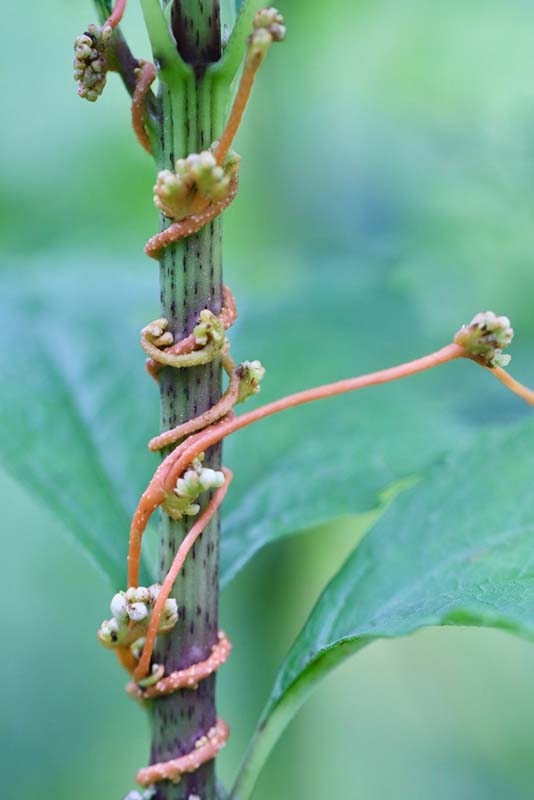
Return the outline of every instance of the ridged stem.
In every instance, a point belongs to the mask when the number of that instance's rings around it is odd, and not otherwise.
[[[220,40],[218,0],[181,0],[173,5],[171,19],[181,58],[194,66],[186,82],[162,86],[162,127],[160,169],[172,168],[176,159],[207,148],[220,132],[222,121],[212,118],[211,79],[205,76],[204,63],[218,60],[220,53]],[[171,634],[161,637],[154,660],[164,666],[167,674],[207,658],[218,635],[218,553],[219,521],[217,516],[195,544],[175,583],[173,595],[178,604],[179,622]],[[160,270],[162,315],[169,320],[169,328],[177,341],[191,333],[204,307],[220,313],[222,302],[221,222],[216,220],[198,233],[163,251]],[[196,691],[184,690],[153,701],[151,713],[152,740],[151,763],[167,761],[192,750],[196,741],[216,723],[215,680],[214,676],[202,682]],[[217,361],[206,366],[184,369],[164,368],[160,374],[161,402],[161,431],[166,430],[203,412],[220,399],[221,363]],[[215,799],[214,763],[210,762],[194,773],[183,776],[178,784],[163,782],[157,785],[156,800],[187,800],[192,793],[205,800]],[[163,579],[182,540],[191,526],[189,518],[177,522],[163,513],[160,526],[159,579]],[[219,445],[207,452],[205,464],[219,467],[221,450]]]

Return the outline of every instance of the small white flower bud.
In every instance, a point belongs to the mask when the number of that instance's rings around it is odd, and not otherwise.
[[[122,591],[114,595],[111,602],[110,606],[110,610],[113,617],[120,621],[125,621],[128,617],[128,611],[127,606],[128,606],[125,593]]]
[[[223,486],[225,481],[224,473],[221,471],[205,468],[202,472],[199,478],[199,484],[202,491],[205,491],[214,488],[219,488]]]
[[[253,361],[244,361],[240,366],[240,380],[238,398],[238,402],[243,402],[251,396],[259,393],[261,388],[260,383],[265,375],[265,369],[258,359]]]
[[[139,587],[129,587],[126,593],[126,600],[130,603],[148,603],[150,598],[149,589],[140,585]]]
[[[149,596],[149,604],[152,609],[156,602],[159,595],[161,589],[161,585],[157,583],[148,586]]]
[[[110,647],[117,641],[119,632],[119,623],[114,617],[110,620],[104,620],[102,623],[98,632],[98,637],[103,645]]]
[[[264,28],[269,30],[274,26],[277,31],[279,27],[284,27],[284,33],[285,35],[284,18],[275,7],[261,9],[257,12],[253,20],[253,25],[254,29]]]
[[[217,163],[214,156],[212,152],[208,151],[204,151],[197,155],[193,167],[195,171],[209,172],[217,167]]]
[[[178,619],[178,609],[176,600],[169,598],[165,604],[160,625],[160,629],[169,630],[175,625]]]
[[[148,615],[148,609],[146,603],[137,602],[129,604],[128,609],[128,615],[131,620],[135,622],[139,622],[145,619]]]

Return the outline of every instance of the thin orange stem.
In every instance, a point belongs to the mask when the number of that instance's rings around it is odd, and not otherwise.
[[[143,148],[150,154],[152,154],[152,145],[145,126],[146,104],[146,99],[156,75],[155,66],[150,62],[140,61],[137,73],[137,77],[134,92],[132,98],[131,114],[132,122],[132,126],[137,139]]]
[[[201,432],[190,445],[185,447],[170,467],[164,480],[164,486],[172,486],[181,473],[199,453],[233,433],[257,421],[290,408],[364,388],[389,382],[407,377],[464,356],[466,351],[461,347],[452,343],[431,354],[394,367],[324,385],[299,392],[269,403],[239,416],[224,420],[218,424]]]
[[[167,493],[162,487],[156,474],[149,483],[149,485],[141,497],[133,516],[130,528],[127,577],[127,587],[133,587],[138,586],[139,578],[139,570],[141,554],[142,537],[151,516],[154,512],[164,501]]]
[[[371,386],[407,377],[467,355],[463,348],[455,344],[450,344],[433,353],[398,366],[302,391],[277,400],[237,417],[229,414],[218,422],[192,435],[178,446],[163,460],[142,496],[133,517],[130,532],[128,563],[128,586],[136,586],[138,582],[142,537],[151,515],[164,501],[167,494],[173,489],[177,479],[197,456],[211,446],[219,442],[232,433],[266,417],[296,406]]]
[[[259,53],[253,58],[247,57],[236,96],[233,103],[227,123],[214,151],[214,156],[218,164],[222,164],[227,155],[238,130],[251,93],[257,71],[263,60],[264,54]]]
[[[113,28],[117,27],[121,21],[125,11],[127,0],[116,0],[116,2],[112,12],[109,18],[105,22],[103,27],[109,26]]]
[[[179,546],[172,564],[165,578],[156,601],[147,630],[144,647],[138,664],[134,672],[134,680],[139,681],[147,675],[165,603],[171,592],[175,581],[191,548],[202,533],[222,503],[227,492],[232,478],[232,472],[226,468],[222,468],[225,478],[225,484],[216,491],[207,507],[198,518]]]
[[[229,414],[218,422],[191,436],[169,454],[162,463],[141,499],[134,516],[137,523],[131,527],[129,562],[129,585],[137,585],[142,534],[152,513],[162,503],[175,484],[177,479],[198,455],[236,431],[262,419],[293,407],[364,388],[404,378],[462,357],[481,363],[460,346],[452,343],[431,354],[400,365],[375,372],[302,391],[272,402],[237,417]],[[534,394],[512,378],[501,368],[488,370],[511,390],[533,405]]]
[[[491,374],[492,374],[500,381],[511,391],[520,397],[533,407],[534,404],[534,391],[525,386],[516,380],[503,369],[499,367],[493,368],[486,367]]]

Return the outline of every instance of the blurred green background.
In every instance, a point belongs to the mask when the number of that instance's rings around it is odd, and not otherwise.
[[[288,41],[267,61],[237,145],[243,160],[240,197],[225,216],[225,278],[249,307],[259,295],[275,297],[304,275],[307,255],[323,259],[327,271],[332,253],[370,262],[415,302],[432,344],[438,344],[479,309],[509,314],[523,343],[533,339],[534,165],[534,7],[525,0],[381,0],[340,0],[328,3],[288,0],[280,5],[289,26]],[[346,798],[377,800],[531,798],[534,775],[534,648],[510,636],[485,630],[430,630],[405,640],[375,644],[332,675],[298,715],[275,750],[257,788],[256,800]],[[142,713],[123,693],[123,677],[110,655],[98,647],[94,632],[107,611],[109,587],[48,512],[4,475],[0,484],[3,511],[4,637],[0,670],[3,795],[8,800],[113,800],[132,788],[135,768],[147,761],[148,735]],[[96,107],[78,100],[71,74],[72,40],[94,16],[89,0],[50,0],[4,8],[0,65],[5,79],[0,155],[2,270],[24,283],[60,268],[101,270],[103,293],[110,259],[131,264],[132,272],[154,270],[142,254],[142,244],[157,226],[151,200],[153,167],[129,131],[127,97],[114,77]],[[234,731],[220,760],[222,778],[230,781],[286,650],[303,623],[315,597],[356,541],[357,528],[348,521],[276,546],[259,555],[222,597],[222,619],[235,644],[233,658],[219,675],[220,707]],[[137,54],[149,56],[138,9],[132,0],[126,26]],[[532,381],[532,358],[525,344],[514,349],[514,374]]]

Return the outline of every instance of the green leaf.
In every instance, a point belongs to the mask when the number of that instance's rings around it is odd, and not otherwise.
[[[217,780],[216,785],[216,792],[217,800],[229,800],[229,795],[223,783],[219,780]]]
[[[0,418],[0,458],[8,471],[52,509],[117,587],[123,585],[130,514],[159,460],[146,450],[146,442],[157,430],[159,411],[157,386],[145,375],[137,331],[158,313],[155,275],[114,268],[93,273],[90,263],[73,271],[33,277],[29,286],[6,282],[1,301],[6,328],[13,332],[1,360],[4,401]],[[428,375],[288,412],[241,432],[225,444],[225,460],[236,475],[227,503],[221,558],[221,576],[224,585],[266,544],[344,515],[361,513],[376,508],[382,490],[422,470],[439,453],[446,452],[457,435],[469,436],[481,386],[489,387],[484,422],[498,421],[508,413],[523,413],[520,405],[470,364],[454,364]],[[260,358],[268,369],[259,403],[305,387],[374,369],[413,357],[443,342],[429,342],[410,304],[393,285],[388,269],[380,271],[376,262],[354,269],[352,257],[330,257],[329,268],[311,259],[305,270],[293,269],[293,282],[240,302],[240,320],[232,334],[236,359]],[[450,380],[462,381],[462,406],[455,405]]]
[[[316,684],[344,659],[377,639],[403,636],[429,625],[480,625],[507,630],[534,639],[534,518],[532,512],[534,497],[534,420],[494,434],[482,433],[469,448],[463,448],[436,465],[422,483],[401,495],[384,514],[325,589],[291,649],[278,676],[239,781],[235,796],[248,797],[261,766],[279,735]]]
[[[100,289],[103,275],[95,279],[88,270],[84,276],[69,274],[33,280],[30,286],[4,285],[2,314],[11,339],[9,347],[2,350],[3,400],[0,416],[0,456],[6,470],[53,511],[96,564],[102,568],[116,586],[123,586],[125,577],[125,557],[131,511],[142,485],[142,461],[146,459],[145,447],[135,438],[134,420],[147,413],[136,389],[137,369],[132,357],[137,337],[116,318],[118,301]],[[121,290],[123,301],[136,307],[127,283]]]

